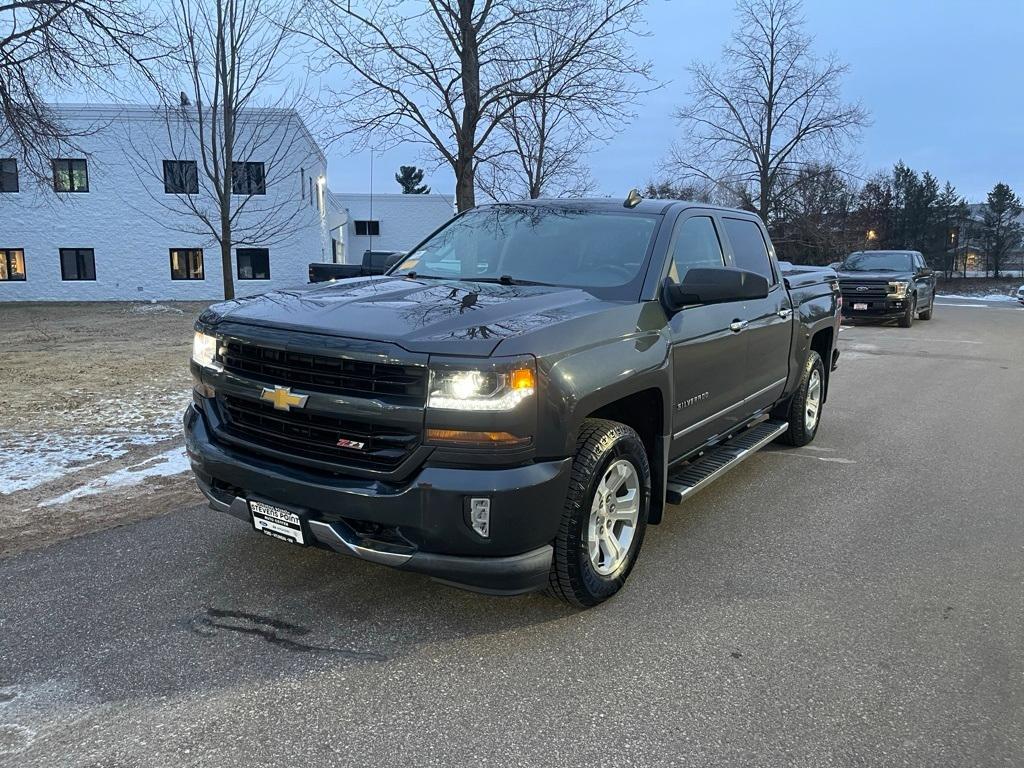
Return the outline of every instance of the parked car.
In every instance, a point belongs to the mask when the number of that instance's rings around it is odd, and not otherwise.
[[[380,251],[368,250],[364,252],[361,264],[345,264],[313,262],[309,266],[309,282],[314,283],[335,280],[384,274],[387,270],[403,257],[406,252],[400,251]]]
[[[1016,297],[1019,302],[1024,306],[1024,284],[1018,288],[1016,293]]]
[[[843,298],[843,315],[856,320],[897,320],[900,327],[910,328],[916,316],[925,321],[933,318],[936,277],[931,269],[927,267],[923,255],[917,251],[900,251],[877,250],[855,252],[848,255],[836,270]]]
[[[661,522],[666,504],[677,504],[773,440],[801,447],[815,438],[838,355],[839,291],[833,270],[805,267],[782,273],[763,223],[748,212],[666,200],[641,201],[634,193],[625,204],[606,200],[535,201],[484,206],[462,213],[420,245],[389,275],[348,280],[221,303],[205,311],[196,322],[193,355],[194,399],[184,418],[186,445],[196,480],[212,506],[290,544],[318,546],[483,592],[514,594],[543,589],[576,606],[594,606],[619,591],[636,561],[648,526]]]

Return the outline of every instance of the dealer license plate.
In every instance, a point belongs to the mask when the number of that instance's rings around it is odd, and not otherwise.
[[[853,303],[853,310],[868,310],[868,304],[866,303]]]
[[[284,509],[257,501],[250,500],[249,505],[253,523],[256,530],[273,537],[292,543],[300,545],[305,545],[301,521],[299,516]]]

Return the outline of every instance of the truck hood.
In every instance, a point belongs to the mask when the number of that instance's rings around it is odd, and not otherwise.
[[[840,281],[845,282],[853,282],[860,281],[864,282],[897,281],[913,281],[913,275],[909,272],[902,272],[880,271],[876,272],[868,271],[845,271],[837,270],[837,274]]]
[[[204,323],[226,322],[393,343],[413,353],[489,356],[504,339],[529,333],[578,317],[618,306],[615,302],[602,301],[581,289],[378,276],[323,283],[225,302],[212,306],[199,319]]]

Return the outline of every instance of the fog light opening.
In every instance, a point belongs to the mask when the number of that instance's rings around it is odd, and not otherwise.
[[[485,538],[489,538],[490,510],[490,498],[470,498],[470,521],[472,529],[479,535]]]

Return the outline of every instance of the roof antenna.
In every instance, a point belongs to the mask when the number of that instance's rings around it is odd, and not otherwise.
[[[623,205],[627,208],[631,209],[636,207],[643,199],[639,191],[635,187],[629,191]]]

